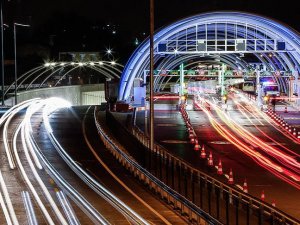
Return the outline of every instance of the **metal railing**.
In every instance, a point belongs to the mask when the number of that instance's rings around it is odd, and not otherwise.
[[[220,181],[193,167],[187,162],[180,158],[175,156],[162,146],[156,143],[155,142],[153,153],[154,159],[159,161],[155,163],[159,166],[154,171],[155,174],[168,185],[182,193],[187,198],[201,209],[206,208],[208,213],[224,224],[248,224],[256,224],[260,225],[265,224],[299,225],[300,222],[276,208],[235,188]],[[149,138],[136,126],[131,129],[132,134],[149,150]],[[222,217],[220,209],[221,199],[225,204],[225,216]],[[186,183],[190,183],[191,194],[187,194],[188,190]],[[198,184],[198,193],[195,193],[195,184]],[[149,170],[152,170],[154,162],[151,162]],[[167,172],[171,164],[171,175]],[[178,183],[183,181],[184,185],[178,185]],[[210,201],[217,200],[214,204]],[[175,172],[177,172],[177,176],[173,176]],[[198,195],[198,200],[194,197]],[[207,200],[206,206],[204,200]],[[185,179],[181,177],[185,175]],[[177,179],[177,185],[176,183],[175,179]]]
[[[201,209],[189,200],[171,188],[147,170],[140,165],[135,159],[128,154],[126,152],[114,138],[108,135],[106,131],[101,126],[97,116],[97,111],[95,108],[95,122],[99,135],[105,146],[122,165],[140,181],[147,186],[159,196],[163,200],[170,205],[172,205],[175,210],[179,210],[182,215],[188,218],[191,223],[204,224],[210,224],[221,225],[222,223],[217,220]]]

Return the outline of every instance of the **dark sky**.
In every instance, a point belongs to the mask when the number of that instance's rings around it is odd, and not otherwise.
[[[44,45],[53,49],[54,54],[60,51],[69,50],[86,50],[99,51],[110,45],[117,48],[122,53],[120,57],[127,58],[135,47],[133,44],[135,37],[141,41],[147,37],[149,28],[149,0],[39,0],[11,0],[5,3],[4,10],[5,22],[11,25],[13,21],[24,23],[29,23],[32,25],[29,38],[26,40]],[[236,10],[256,13],[276,19],[285,23],[300,31],[300,4],[296,4],[297,0],[272,1],[270,0],[155,0],[155,27],[158,28],[169,24],[179,19],[203,12],[221,10]],[[110,36],[102,28],[107,24],[116,25],[117,35]],[[90,28],[94,26],[99,26],[98,32]],[[19,35],[26,32],[21,31]],[[54,37],[52,42],[51,35]],[[141,34],[145,32],[145,36]]]
[[[70,14],[77,14],[93,21],[102,20],[118,23],[134,30],[136,25],[139,27],[147,25],[148,13],[149,0],[60,0],[10,0],[11,3],[18,2],[18,12],[26,16],[31,16],[33,24],[41,24],[57,13]],[[258,13],[278,19],[290,24],[296,28],[300,27],[299,23],[300,19],[300,5],[297,0],[286,0],[282,1],[268,0],[155,0],[156,16],[156,23],[158,27],[187,16],[207,11],[218,10],[240,10]]]

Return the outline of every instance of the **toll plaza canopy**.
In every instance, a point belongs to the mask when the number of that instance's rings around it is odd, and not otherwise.
[[[292,76],[298,80],[298,76],[300,59],[300,37],[297,31],[277,21],[257,15],[243,12],[210,12],[189,17],[176,22],[157,31],[154,36],[154,54],[155,70],[167,72],[177,68],[184,62],[187,69],[195,69],[200,64],[204,65],[225,64],[234,70],[247,71],[257,69],[258,66],[267,73],[278,76],[282,75],[282,81],[286,81],[288,76]],[[122,73],[119,91],[119,100],[126,100],[130,97],[133,87],[134,79],[139,77],[145,79],[145,75],[149,69],[149,39],[147,39],[135,50],[126,65]],[[162,84],[170,81],[171,79],[165,76],[155,76],[155,90],[157,91]]]

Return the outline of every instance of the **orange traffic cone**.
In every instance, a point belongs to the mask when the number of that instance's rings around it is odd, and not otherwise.
[[[272,202],[272,206],[275,207],[276,207],[276,204],[274,199]]]
[[[190,130],[189,133],[189,138],[191,138],[195,135],[194,134],[193,130]]]
[[[293,128],[293,134],[295,137],[297,133],[296,132],[296,128]]]
[[[206,158],[206,154],[204,145],[203,144],[201,151],[201,158],[204,158],[202,159]]]
[[[246,193],[248,193],[248,188],[247,181],[245,178],[243,185],[243,191]]]
[[[234,182],[233,177],[233,173],[231,168],[230,170],[228,183],[231,184],[235,183]]]
[[[220,159],[219,161],[218,166],[217,174],[222,175],[223,173],[222,167],[222,163]]]
[[[190,139],[190,143],[193,144],[195,143],[195,137],[193,135]]]
[[[200,150],[200,146],[198,142],[198,139],[195,139],[195,144],[194,149],[195,151],[199,151]]]
[[[212,153],[211,151],[209,155],[208,164],[209,166],[213,166],[213,160]]]
[[[265,196],[264,189],[261,194],[261,200],[264,201],[265,201]]]

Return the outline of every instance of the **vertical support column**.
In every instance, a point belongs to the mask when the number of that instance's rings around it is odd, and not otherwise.
[[[149,100],[150,104],[150,152],[153,150],[154,146],[154,0],[150,0],[150,102]]]
[[[225,89],[224,82],[225,73],[226,69],[226,65],[224,64],[222,64],[221,79],[221,96],[224,96]]]
[[[184,94],[184,65],[182,64],[180,64],[180,71],[179,69],[180,75],[180,96],[183,96]]]
[[[257,67],[255,71],[256,73],[256,80],[257,96],[257,104],[260,108],[262,105],[262,87],[260,83],[260,69],[259,71]]]

